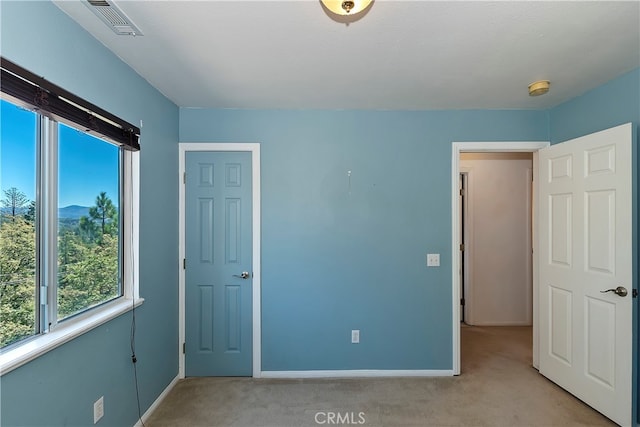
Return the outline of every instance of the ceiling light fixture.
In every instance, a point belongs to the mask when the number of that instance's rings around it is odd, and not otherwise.
[[[335,14],[340,15],[353,15],[358,13],[362,11],[368,7],[372,2],[372,0],[320,0],[323,5],[330,11]]]
[[[529,95],[532,96],[537,96],[545,94],[549,91],[550,86],[550,82],[547,80],[542,80],[531,83],[528,87]]]

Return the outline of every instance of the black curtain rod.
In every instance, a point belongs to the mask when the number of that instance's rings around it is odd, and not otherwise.
[[[84,127],[88,130],[93,130],[125,146],[127,149],[140,150],[139,141],[140,129],[132,124],[71,93],[23,68],[3,57],[0,57],[2,72],[0,80],[2,91],[23,101],[41,110],[47,111],[56,116],[64,118]],[[103,120],[95,115],[103,117],[110,122]],[[70,103],[76,104],[80,109]]]

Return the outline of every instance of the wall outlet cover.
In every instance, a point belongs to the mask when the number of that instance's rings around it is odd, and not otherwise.
[[[439,267],[440,265],[440,254],[427,254],[427,266],[432,267]]]

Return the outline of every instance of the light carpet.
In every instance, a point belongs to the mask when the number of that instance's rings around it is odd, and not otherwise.
[[[424,378],[309,379],[287,380],[241,378],[190,378],[180,381],[146,423],[147,427],[194,426],[274,427],[352,425],[395,427],[406,426],[606,426],[615,424],[542,376],[532,366],[531,327],[463,327],[461,335],[462,345],[462,374],[456,377]]]

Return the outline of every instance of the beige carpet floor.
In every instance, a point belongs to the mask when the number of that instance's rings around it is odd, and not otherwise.
[[[609,420],[540,375],[531,366],[531,327],[462,327],[462,373],[459,377],[426,378],[307,379],[285,380],[238,378],[190,378],[180,381],[146,423],[146,427],[179,426],[235,426],[239,427],[270,426],[276,427],[333,425],[400,426],[593,426],[615,425]]]

